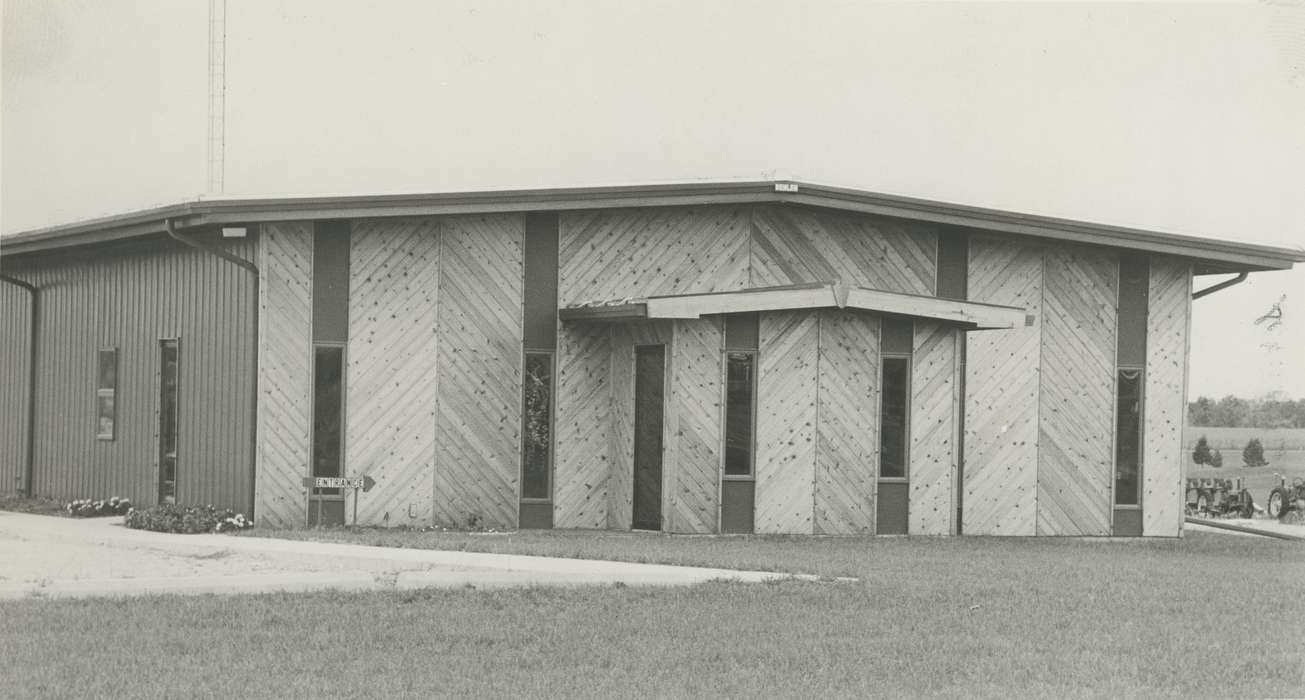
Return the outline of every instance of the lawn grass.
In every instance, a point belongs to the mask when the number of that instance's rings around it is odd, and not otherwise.
[[[108,693],[141,697],[187,694],[220,697],[387,696],[862,696],[1304,696],[1305,648],[1297,622],[1305,615],[1305,549],[1296,543],[1196,533],[1182,540],[1091,541],[1046,539],[677,537],[646,534],[549,532],[499,536],[455,533],[299,532],[295,536],[452,549],[576,555],[859,576],[859,583],[710,584],[680,589],[605,588],[312,594],[73,601],[27,601],[0,605],[0,688],[18,698]]]

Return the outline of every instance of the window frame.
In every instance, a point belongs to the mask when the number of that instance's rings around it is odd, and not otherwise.
[[[115,441],[118,406],[116,395],[116,388],[118,384],[120,368],[118,346],[102,346],[97,349],[96,358],[96,384],[94,405],[95,409],[95,432],[97,441]],[[113,379],[112,386],[104,386],[103,365],[103,358],[106,353],[111,355],[113,366]],[[101,429],[101,418],[105,417],[101,413],[101,401],[104,397],[111,400],[110,407],[109,423],[107,432]]]
[[[1115,372],[1114,401],[1115,419],[1113,429],[1113,442],[1111,496],[1112,508],[1120,510],[1141,510],[1144,489],[1145,445],[1146,366],[1134,364],[1118,365]],[[1134,503],[1119,503],[1119,463],[1120,433],[1119,408],[1121,377],[1124,372],[1137,372],[1137,400],[1138,410],[1136,430],[1136,483],[1134,489]]]
[[[755,481],[756,475],[758,401],[759,375],[759,353],[757,349],[726,348],[722,352],[722,386],[723,400],[721,445],[721,476],[724,481]],[[748,466],[748,471],[743,474],[730,474],[727,470],[729,411],[729,358],[731,354],[747,355],[751,359],[750,394],[750,416]]]
[[[318,390],[317,382],[318,350],[324,348],[338,348],[340,352],[339,427],[338,445],[339,465],[339,473],[335,476],[342,477],[346,475],[346,460],[345,445],[347,429],[347,372],[348,366],[347,343],[340,341],[317,341],[311,343],[312,362],[309,401],[309,460],[307,465],[308,477],[316,478],[316,455]],[[309,492],[309,499],[344,500],[344,489],[310,487]]]
[[[913,353],[899,352],[880,352],[879,400],[878,453],[876,477],[879,482],[900,483],[908,483],[910,479],[911,429],[913,358]],[[885,373],[889,359],[899,359],[904,361],[905,369],[905,387],[903,405],[903,417],[902,476],[885,476],[883,470],[884,422],[886,411]]]
[[[158,338],[157,348],[159,361],[157,379],[158,413],[156,417],[156,449],[159,461],[156,488],[159,503],[175,503],[178,491],[179,475],[179,444],[181,408],[180,383],[181,372],[180,359],[181,341],[179,337]],[[172,462],[173,468],[171,494],[164,494],[163,464],[168,455],[163,449],[162,420],[163,416],[164,370],[164,352],[171,344],[175,357],[175,367],[173,407]]]
[[[554,348],[528,348],[523,351],[522,360],[521,429],[521,454],[519,470],[520,486],[519,502],[529,504],[551,504],[554,484],[556,411],[557,403],[557,354]],[[525,497],[526,483],[526,380],[526,365],[531,355],[547,355],[549,359],[548,434],[546,457],[546,496],[538,497]]]

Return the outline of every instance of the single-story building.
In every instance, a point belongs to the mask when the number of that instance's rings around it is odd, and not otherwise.
[[[210,198],[6,237],[0,245],[0,490],[60,498],[126,496],[138,503],[177,501],[232,506],[273,527],[344,521],[383,526],[640,529],[680,532],[1178,536],[1183,522],[1183,431],[1191,306],[1195,276],[1291,268],[1305,252],[993,210],[788,181],[370,196]],[[369,490],[325,486],[309,477],[365,477]]]

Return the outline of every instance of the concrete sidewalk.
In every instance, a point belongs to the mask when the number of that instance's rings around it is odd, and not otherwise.
[[[1251,537],[1265,537],[1253,532],[1238,532],[1233,530],[1217,528],[1218,523],[1273,533],[1300,541],[1305,539],[1305,526],[1298,524],[1283,523],[1273,519],[1218,518],[1211,520],[1215,523],[1214,527],[1189,521],[1185,522],[1184,528],[1192,531],[1207,532],[1236,536]]]
[[[154,594],[251,593],[337,589],[355,591],[433,588],[607,585],[619,583],[632,586],[680,586],[716,580],[753,582],[792,578],[817,580],[813,577],[764,572],[544,557],[393,548],[219,535],[177,535],[130,530],[121,525],[121,518],[78,519],[0,512],[0,599],[124,596]]]

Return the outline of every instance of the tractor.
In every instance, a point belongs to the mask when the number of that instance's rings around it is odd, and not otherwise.
[[[1294,478],[1291,486],[1287,484],[1286,477],[1281,474],[1275,473],[1275,477],[1279,478],[1279,485],[1271,491],[1266,504],[1266,514],[1272,518],[1283,518],[1293,511],[1305,511],[1305,481],[1300,478]]]
[[[1244,488],[1241,479],[1209,478],[1188,478],[1187,482],[1186,495],[1186,511],[1188,515],[1199,515],[1209,517],[1234,517],[1251,518],[1257,509],[1249,492]]]

